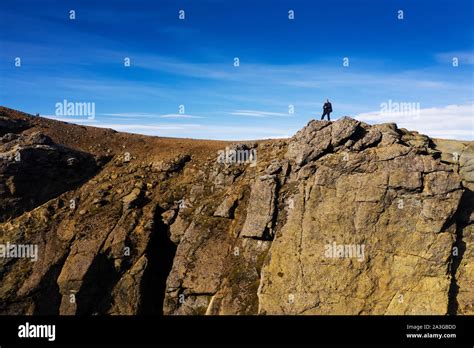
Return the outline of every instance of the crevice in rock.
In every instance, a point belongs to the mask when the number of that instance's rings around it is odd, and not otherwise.
[[[452,248],[457,247],[458,255],[453,255],[453,250],[451,250],[450,268],[451,280],[448,296],[448,315],[456,315],[458,310],[457,296],[459,291],[459,287],[457,283],[456,273],[463,258],[466,248],[466,244],[463,240],[463,230],[469,223],[469,217],[474,210],[474,192],[466,189],[462,195],[458,209],[454,215],[452,220],[456,222],[456,238]]]
[[[157,206],[155,213],[153,228],[148,246],[145,252],[148,260],[147,268],[144,273],[141,287],[142,297],[141,305],[139,310],[139,314],[144,314],[163,315],[163,305],[165,296],[167,279],[172,267],[176,251],[177,246],[170,240],[169,235],[168,226],[164,224],[162,217],[163,209]]]
[[[76,295],[76,315],[87,314],[85,315],[98,314],[104,314],[109,311],[113,303],[113,289],[122,276],[124,272],[120,272],[115,268],[114,260],[108,252],[101,252],[110,234],[114,232],[115,228],[122,222],[123,216],[117,220],[104,237],[96,254],[95,254],[91,264],[82,279],[82,283],[79,291]],[[77,233],[74,240],[80,238]],[[71,248],[66,256],[69,257]]]
[[[257,241],[273,241],[274,236],[270,233],[268,228],[266,228],[262,236],[263,237],[251,236],[244,236],[241,238],[248,239],[249,239]]]
[[[273,215],[271,219],[271,228],[266,228],[262,236],[261,240],[266,241],[273,241],[275,236],[275,230],[277,227],[278,214],[279,214],[278,204],[281,185],[279,180],[276,180],[275,190],[272,204],[273,204],[274,208]]]
[[[112,291],[117,282],[120,278],[120,274],[115,269],[113,259],[102,253],[99,253],[94,259],[89,269],[83,279],[83,283],[80,290],[76,296],[77,309],[76,312],[77,315],[91,315],[96,313],[105,314],[110,308],[112,301]]]
[[[63,258],[46,272],[38,286],[38,291],[33,296],[35,307],[33,315],[58,315],[59,313],[61,302],[61,296],[59,287],[57,281],[67,257],[66,253]]]

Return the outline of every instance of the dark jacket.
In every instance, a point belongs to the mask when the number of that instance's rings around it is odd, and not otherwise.
[[[330,102],[326,102],[323,107],[323,111],[326,112],[332,112],[332,106]]]

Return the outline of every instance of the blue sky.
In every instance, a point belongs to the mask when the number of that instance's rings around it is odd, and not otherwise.
[[[391,122],[437,137],[474,140],[473,106],[474,18],[472,1],[426,0],[329,0],[324,2],[311,0],[169,0],[151,1],[137,0],[93,1],[89,0],[33,1],[2,1],[0,8],[0,105],[77,123],[153,135],[217,139],[253,139],[290,136],[312,119],[320,117],[323,100],[329,98],[333,104],[333,118],[349,115],[370,123]],[[55,104],[65,101],[95,103],[95,117],[56,115]],[[381,113],[381,103],[415,103],[418,113]],[[179,10],[185,10],[185,20],[178,19]],[[75,10],[76,20],[69,19],[69,10]],[[130,67],[124,67],[124,57],[130,57]],[[14,66],[16,57],[21,58],[21,67]],[[294,20],[288,18],[288,10],[294,10]],[[453,68],[452,59],[458,58],[459,65]],[[398,19],[398,10],[403,10],[404,19]],[[349,66],[343,66],[343,58],[349,58]],[[290,104],[294,106],[294,113],[288,113]],[[236,56],[241,66],[233,66]],[[179,105],[184,105],[184,113],[180,113]]]

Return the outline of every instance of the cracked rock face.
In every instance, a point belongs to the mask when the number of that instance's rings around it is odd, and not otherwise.
[[[0,314],[163,314],[167,315],[362,314],[474,314],[474,209],[473,176],[474,144],[470,142],[434,139],[390,124],[369,125],[347,117],[334,121],[312,121],[290,139],[261,141],[249,145],[258,154],[254,162],[219,163],[217,154],[227,149],[248,150],[247,144],[148,137],[66,124],[0,108],[0,149],[3,154],[21,153],[21,163],[3,155],[0,165],[0,244],[33,244],[38,246],[38,260],[33,262],[27,258],[0,257]]]
[[[437,168],[434,160],[429,158],[435,171],[426,174],[422,168],[406,175],[414,179],[404,180],[405,166],[416,170],[419,157],[404,155],[402,161],[378,159],[376,151],[371,151],[372,155],[364,160],[374,163],[374,171],[370,173],[360,173],[349,165],[339,153],[320,160],[326,172],[300,183],[287,222],[275,239],[262,272],[260,297],[260,313],[275,314],[281,313],[294,314],[447,314],[448,296],[451,281],[446,269],[456,232],[451,220],[459,205],[462,194],[459,183],[460,179],[456,173],[443,171],[444,167]],[[335,250],[336,246],[353,246],[357,253],[348,257],[341,257],[327,252],[328,248]],[[325,175],[333,176],[330,181]]]
[[[253,184],[245,222],[241,232],[241,237],[251,237],[263,239],[268,238],[273,236],[273,222],[275,210],[276,194],[276,189],[277,183],[274,175],[265,175],[258,178],[258,180]]]

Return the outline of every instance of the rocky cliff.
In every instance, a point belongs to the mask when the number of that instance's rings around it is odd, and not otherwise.
[[[345,117],[334,122],[312,121],[290,139],[237,143],[149,137],[63,123],[0,108],[0,245],[33,245],[38,247],[37,261],[27,257],[0,257],[0,314],[415,314],[474,314],[474,143],[434,139],[390,124],[370,125]]]

